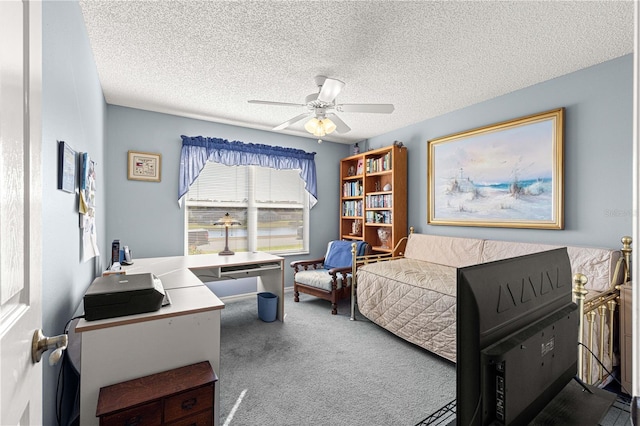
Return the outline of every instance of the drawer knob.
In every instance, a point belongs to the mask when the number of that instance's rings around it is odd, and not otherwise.
[[[137,426],[141,424],[141,416],[139,415],[137,415],[126,420],[124,424],[126,426]]]
[[[197,398],[193,397],[183,401],[181,405],[182,409],[185,410],[189,410],[193,408],[197,403]]]

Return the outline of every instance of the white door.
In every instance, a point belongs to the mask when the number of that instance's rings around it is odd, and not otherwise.
[[[32,338],[35,330],[41,328],[41,101],[41,45],[41,3],[16,0],[0,0],[0,425],[42,425],[42,363],[34,364],[31,357]]]

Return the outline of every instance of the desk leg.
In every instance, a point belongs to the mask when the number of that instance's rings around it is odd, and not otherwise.
[[[273,270],[265,271],[257,278],[257,288],[258,292],[270,292],[278,296],[277,320],[284,321],[284,278],[283,259],[280,263],[280,270]]]

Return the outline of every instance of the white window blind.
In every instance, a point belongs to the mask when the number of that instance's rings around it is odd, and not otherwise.
[[[262,251],[281,254],[306,252],[309,248],[305,238],[308,218],[308,196],[304,188],[304,184],[297,170],[279,170],[254,166],[228,166],[209,161],[190,189],[186,197],[187,224],[186,241],[186,252],[192,254],[216,253],[224,249],[224,228],[212,224],[227,213],[242,223],[230,228],[229,237],[229,248],[234,251]]]

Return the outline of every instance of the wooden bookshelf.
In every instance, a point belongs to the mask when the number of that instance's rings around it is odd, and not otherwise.
[[[367,241],[372,247],[374,251],[390,253],[400,239],[408,234],[407,215],[407,148],[394,145],[358,154],[342,159],[340,165],[340,235],[342,239]],[[388,242],[384,247],[378,229],[388,234]]]

